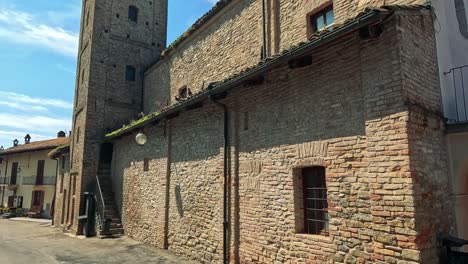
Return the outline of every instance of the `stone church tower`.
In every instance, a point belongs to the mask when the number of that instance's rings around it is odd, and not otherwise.
[[[95,179],[99,165],[101,146],[105,134],[110,131],[123,125],[142,111],[143,89],[143,70],[160,57],[160,52],[166,47],[167,20],[168,0],[83,0],[74,107],[73,120],[73,131],[71,143],[71,175],[73,184],[69,185],[71,205],[72,210],[75,214],[68,226],[72,231],[79,233],[77,217],[81,201],[80,194],[86,191],[93,191]]]

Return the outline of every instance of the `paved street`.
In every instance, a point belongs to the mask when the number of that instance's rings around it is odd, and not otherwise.
[[[134,264],[145,263],[190,263],[183,261],[163,250],[159,250],[127,238],[101,240],[96,238],[86,239],[82,239],[64,234],[55,228],[51,228],[49,224],[45,223],[15,221],[0,219],[0,263],[5,264],[31,264],[38,263],[42,264],[55,263],[93,263],[97,264],[112,263],[130,263]]]

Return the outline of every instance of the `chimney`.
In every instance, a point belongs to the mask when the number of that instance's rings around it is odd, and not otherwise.
[[[19,141],[16,139],[13,141],[13,145],[14,147],[18,146]]]
[[[66,133],[63,131],[59,131],[57,134],[57,138],[61,138],[66,137]]]
[[[24,139],[25,139],[25,144],[29,144],[31,139],[31,136],[28,134],[27,134]]]

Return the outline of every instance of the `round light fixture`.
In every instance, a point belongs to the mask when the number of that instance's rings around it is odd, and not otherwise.
[[[138,133],[135,138],[136,143],[141,146],[147,143],[147,136],[143,133]]]

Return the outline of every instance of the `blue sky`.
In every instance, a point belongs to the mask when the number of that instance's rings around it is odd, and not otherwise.
[[[27,133],[31,134],[33,141],[54,138],[59,130],[69,131],[71,127],[72,106],[74,91],[76,60],[78,41],[81,6],[81,0],[0,0],[0,146],[7,148],[12,146],[12,142],[16,137],[21,143]],[[202,15],[212,7],[216,0],[169,0],[168,44],[174,40],[181,34]]]

